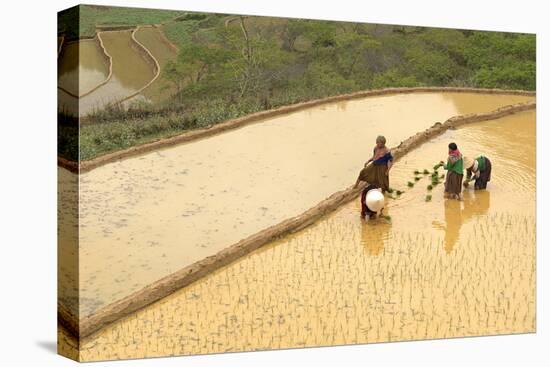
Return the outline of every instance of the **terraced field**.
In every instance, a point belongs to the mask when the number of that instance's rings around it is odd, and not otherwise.
[[[250,254],[160,301],[119,321],[82,341],[80,357],[85,360],[152,357],[156,356],[390,341],[511,333],[534,332],[535,323],[535,112],[526,112],[497,120],[473,124],[451,131],[421,146],[399,161],[392,172],[392,186],[406,190],[402,197],[390,201],[387,213],[393,219],[365,222],[359,218],[359,206],[357,201],[348,204],[306,229],[281,239]],[[465,191],[463,202],[443,200],[441,184],[432,191],[433,201],[425,202],[427,180],[420,179],[411,190],[403,188],[415,169],[432,168],[434,162],[445,157],[447,143],[453,140],[466,155],[486,154],[494,163],[494,171],[488,190],[483,192]],[[60,328],[60,350],[64,353],[76,353],[74,341]]]

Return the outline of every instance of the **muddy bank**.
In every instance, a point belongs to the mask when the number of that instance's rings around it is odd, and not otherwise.
[[[131,34],[131,38],[135,44],[137,52],[144,58],[151,67],[153,71],[153,76],[151,80],[146,84],[142,87],[133,93],[109,104],[110,105],[119,104],[124,102],[140,94],[155,82],[160,75],[160,66],[158,61],[153,55],[141,42],[136,39],[136,33],[141,27],[140,25],[133,30]]]
[[[82,93],[77,94],[60,85],[57,87],[74,99],[74,103],[79,105],[79,114],[85,113],[98,104],[106,107],[126,102],[140,94],[154,83],[160,75],[160,66],[158,61],[146,47],[137,39],[135,35],[141,28],[141,26],[129,28],[125,27],[108,30],[113,27],[107,27],[107,29],[98,31],[94,37],[89,39],[66,43],[63,47],[65,48],[69,45],[74,44],[77,48],[87,42],[94,42],[99,51],[99,54],[102,58],[108,71],[104,79]],[[152,72],[151,78],[145,84],[138,88],[128,87],[124,86],[128,83],[129,78],[124,78],[114,81],[116,92],[109,91],[109,83],[113,78],[113,58],[105,46],[105,42],[104,38],[108,35],[111,38],[111,34],[119,32],[127,32],[131,30],[129,42],[137,57],[147,63]],[[120,50],[116,49],[114,51],[117,55],[117,70],[115,77],[119,74],[123,74],[119,65],[128,64],[128,62],[124,62]],[[85,54],[77,56],[77,63],[80,64],[87,62],[88,58]],[[73,78],[73,82],[77,85],[82,83],[82,75],[77,74]],[[61,60],[63,63],[63,49],[60,47]],[[96,91],[100,94],[98,96],[90,95]],[[136,75],[143,77],[143,70]],[[65,167],[63,162],[59,165]],[[121,48],[120,44],[115,48]],[[106,85],[107,89],[103,89]]]
[[[434,162],[446,155],[448,141],[456,141],[466,155],[486,154],[495,163],[492,178],[487,191],[464,190],[464,201],[444,200],[442,184],[433,189],[433,201],[423,201],[429,177],[423,178],[396,200],[390,199],[386,209],[392,220],[365,221],[359,218],[359,201],[354,200],[322,218],[304,230],[281,238],[208,275],[200,280],[82,340],[80,352],[85,360],[182,355],[333,345],[523,333],[534,333],[536,324],[536,252],[535,239],[536,217],[536,183],[535,112],[531,110],[484,122],[474,123],[447,131],[406,154],[394,167],[391,179],[396,188],[403,188],[415,169],[430,168]],[[60,330],[60,341],[68,337]]]
[[[196,280],[277,238],[302,229],[311,224],[324,215],[356,197],[361,188],[354,190],[350,188],[336,193],[299,216],[291,218],[251,236],[220,252],[156,282],[138,292],[104,308],[92,315],[83,319],[81,323],[80,337],[86,336],[116,320],[162,298],[178,289],[190,284]],[[422,133],[419,133],[404,141],[394,149],[395,157],[399,158],[418,145],[442,133],[450,128],[468,123],[492,119],[535,108],[535,101],[501,108],[489,113],[474,114],[450,118],[442,124],[436,124]],[[66,324],[71,325],[68,321]]]
[[[81,266],[79,274],[84,285],[81,290],[80,316],[85,317],[105,306],[123,298],[162,278],[258,232],[304,212],[332,194],[355,182],[358,169],[368,157],[370,148],[378,133],[384,133],[390,147],[436,123],[458,115],[491,111],[501,106],[530,101],[533,97],[459,93],[416,93],[374,97],[328,104],[276,117],[187,144],[182,144],[108,164],[78,176],[80,197],[79,232]],[[64,174],[73,175],[65,169],[59,168]]]
[[[99,34],[92,38],[77,41],[65,42],[63,37],[59,50],[58,58],[61,57],[59,69],[58,88],[70,96],[76,99],[82,98],[92,93],[102,86],[109,82],[112,76],[112,58],[106,50]],[[97,67],[97,59],[101,60],[99,63],[103,64],[106,70],[104,78],[100,80],[81,91],[83,82],[85,83],[89,73]],[[75,84],[79,91],[72,91],[63,84]],[[93,52],[87,52],[84,48],[90,45],[94,45],[92,47],[97,50],[97,53]],[[65,77],[65,73],[70,73],[70,68],[75,68],[80,71],[76,74],[72,73]],[[68,50],[73,47],[75,50]],[[83,66],[83,70],[79,69]],[[63,81],[68,78],[70,80]]]
[[[111,162],[153,151],[166,147],[196,140],[215,135],[222,132],[238,128],[264,119],[297,111],[324,104],[333,102],[357,99],[366,97],[408,93],[437,92],[447,92],[493,94],[510,95],[535,96],[535,92],[515,90],[485,89],[475,88],[444,87],[417,87],[413,88],[392,88],[363,91],[299,103],[270,110],[259,112],[211,126],[207,128],[189,131],[176,136],[161,139],[148,143],[111,153],[106,154],[90,160],[77,162],[58,157],[58,164],[71,171],[83,173]]]
[[[103,41],[100,36],[98,32],[95,38],[93,38],[98,40],[98,44],[101,50],[101,54],[103,55],[105,62],[108,67],[108,74],[104,81],[103,82],[99,84],[88,92],[80,96],[80,98],[90,94],[101,87],[102,86],[108,83],[112,77],[113,73],[113,63],[111,55],[109,54],[105,48]]]
[[[159,66],[153,66],[161,70],[166,67],[167,63],[174,61],[177,56],[177,49],[165,36],[160,26],[144,26],[136,28],[135,37],[151,54],[156,60]],[[154,81],[138,95],[133,98],[128,99],[126,103],[130,104],[138,100],[143,100],[150,103],[157,103],[163,101],[176,90],[166,81],[159,77]]]
[[[138,92],[154,78],[158,71],[155,67],[156,64],[147,51],[132,37],[135,30],[113,31],[102,31],[98,32],[96,37],[99,39],[106,52],[111,58],[112,70],[111,77],[108,82],[103,84],[92,93],[78,99],[79,111],[79,115],[82,116],[96,109],[100,108],[121,102],[134,95]]]
[[[158,29],[160,34],[163,41],[173,52],[177,53],[179,50],[178,46],[169,40],[164,31],[164,29],[162,25],[153,25],[153,27]]]

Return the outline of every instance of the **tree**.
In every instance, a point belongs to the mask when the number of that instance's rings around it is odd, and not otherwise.
[[[176,61],[167,64],[164,71],[164,78],[175,86],[178,95],[186,88],[193,88],[207,77],[211,77],[216,73],[220,66],[224,64],[230,57],[229,53],[225,50],[221,48],[213,46],[209,46],[198,44],[189,44],[180,49],[179,53]]]

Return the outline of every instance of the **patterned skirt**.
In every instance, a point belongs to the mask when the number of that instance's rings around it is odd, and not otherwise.
[[[453,171],[448,171],[446,175],[445,186],[445,192],[448,193],[460,195],[462,191],[462,186],[463,174],[459,174]]]
[[[376,187],[381,188],[384,193],[389,189],[389,175],[386,175],[387,165],[375,165],[371,163],[367,167],[362,169],[359,175],[359,180],[366,182],[371,185],[375,185]]]

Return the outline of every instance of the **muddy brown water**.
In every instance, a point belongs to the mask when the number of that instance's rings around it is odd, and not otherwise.
[[[183,144],[105,165],[80,176],[80,316],[89,315],[99,308],[122,298],[155,281],[261,230],[305,211],[333,193],[351,185],[364,161],[369,157],[377,135],[383,133],[391,146],[436,122],[458,114],[493,110],[500,106],[528,100],[532,97],[452,93],[420,93],[366,98],[329,104],[273,118],[235,130],[187,144]],[[70,180],[74,175],[60,168],[60,180]]]
[[[100,33],[106,50],[112,56],[113,64],[113,72],[112,79],[106,84],[88,95],[77,99],[61,90],[58,93],[59,103],[74,113],[80,109],[80,115],[85,115],[94,110],[103,108],[108,104],[125,98],[138,91],[153,79],[154,75],[153,64],[143,55],[143,50],[131,40],[131,31],[109,31]],[[108,74],[108,64],[102,54],[102,51],[96,40],[83,40],[65,45],[59,61],[59,76],[58,84],[73,94],[81,95],[103,82]],[[169,61],[174,61],[178,53],[167,44],[161,33],[161,29],[154,27],[141,27],[135,34],[136,39],[146,47],[157,60],[162,70]],[[157,103],[167,98],[172,92],[171,86],[160,77],[141,93],[123,104],[127,107],[132,103],[138,101]]]
[[[96,40],[81,40],[83,41],[69,43],[65,45],[59,62],[58,69],[59,75],[57,84],[75,95],[81,95],[89,91],[101,83],[107,78],[109,71],[109,66],[101,49]]]
[[[80,115],[84,115],[96,109],[100,109],[113,102],[118,101],[138,91],[143,87],[154,77],[153,68],[140,49],[131,39],[131,31],[107,31],[100,34],[102,41],[107,52],[112,58],[112,63],[113,73],[110,81],[90,94],[78,99],[78,103]],[[85,64],[87,59],[96,57],[97,50],[90,48],[82,49],[80,56],[80,64]],[[63,80],[68,79],[74,84],[76,80],[82,84],[82,77],[80,80],[68,72],[62,72]],[[66,104],[74,104],[74,101],[65,101],[68,97],[60,92],[60,100]],[[65,71],[64,64],[66,59],[63,52],[60,62],[62,70]],[[84,44],[89,41],[80,41],[80,44]]]
[[[152,103],[158,103],[164,100],[174,92],[172,85],[165,80],[162,73],[167,63],[175,61],[177,54],[176,50],[168,45],[166,40],[163,36],[159,27],[140,27],[135,35],[136,39],[148,49],[158,62],[161,70],[161,75],[148,87],[139,95],[129,101],[128,105],[136,101],[144,101]]]
[[[64,110],[76,115],[78,111],[78,99],[65,92],[68,91],[74,95],[83,95],[105,81],[109,73],[109,65],[101,48],[96,40],[82,40],[78,42],[71,42],[64,45],[58,62],[58,85],[67,91],[58,88],[58,103],[60,110]]]
[[[375,342],[530,332],[535,331],[535,112],[526,112],[497,120],[473,124],[448,132],[413,151],[397,163],[392,172],[392,186],[407,191],[398,199],[389,201],[387,212],[392,217],[391,222],[381,219],[369,222],[359,219],[359,201],[351,202],[308,228],[274,242],[217,271],[189,286],[91,336],[81,344],[81,355],[86,360],[152,357],[156,356]],[[465,190],[463,202],[443,199],[442,185],[435,186],[432,202],[425,202],[427,178],[421,179],[411,190],[404,187],[415,169],[432,168],[434,162],[445,157],[448,141],[455,141],[466,155],[486,154],[495,165],[488,191]],[[60,348],[67,353],[75,352],[70,338],[60,329]]]

